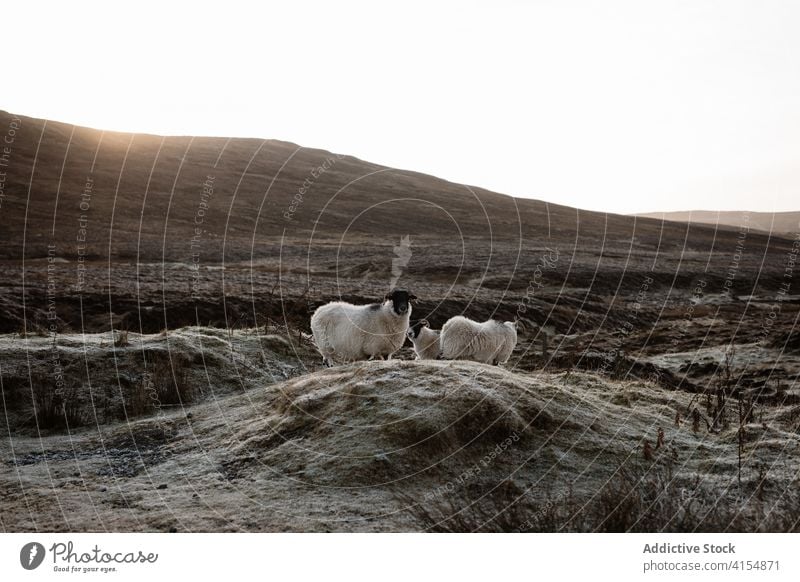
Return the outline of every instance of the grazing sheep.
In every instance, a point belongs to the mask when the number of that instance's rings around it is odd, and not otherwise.
[[[407,335],[409,339],[413,344],[416,355],[416,359],[437,359],[441,356],[440,340],[439,342],[440,332],[429,328],[429,322],[424,319],[414,323],[408,328]]]
[[[366,305],[354,305],[344,302],[332,302],[318,308],[311,318],[311,326],[314,342],[322,356],[324,365],[376,358],[389,358],[401,348],[404,342],[412,308],[409,302],[417,298],[404,290],[396,290],[384,296],[385,302]]]
[[[504,322],[493,320],[479,323],[462,316],[455,316],[446,322],[442,328],[440,338],[442,357],[446,359],[460,359],[471,360],[495,365],[507,362],[517,342],[516,322]]]

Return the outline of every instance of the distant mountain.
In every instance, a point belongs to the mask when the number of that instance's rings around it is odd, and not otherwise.
[[[776,235],[786,235],[800,232],[800,211],[783,212],[723,211],[711,211],[701,210],[695,211],[660,212],[638,214],[635,216],[660,219],[668,221],[711,225],[740,229],[746,227],[750,230],[755,230],[772,233]]]

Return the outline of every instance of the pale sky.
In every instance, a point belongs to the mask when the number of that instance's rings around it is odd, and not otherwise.
[[[154,133],[276,138],[511,194],[591,209],[622,213],[698,209],[800,210],[800,1],[620,1],[364,2],[165,2],[48,2],[2,0],[0,36],[3,57],[0,110],[106,129]]]

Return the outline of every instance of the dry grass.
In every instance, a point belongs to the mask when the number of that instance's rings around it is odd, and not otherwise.
[[[130,345],[128,337],[128,330],[121,330],[117,332],[116,337],[114,341],[114,346],[117,348],[127,347]]]
[[[3,402],[7,431],[33,434],[38,416],[40,428],[56,431],[92,423],[113,423],[199,402],[209,393],[220,395],[255,388],[306,372],[311,358],[317,361],[314,349],[304,340],[302,344],[291,344],[284,335],[274,334],[263,336],[253,330],[235,330],[237,351],[232,362],[227,331],[213,328],[184,328],[167,334],[139,334],[122,329],[103,334],[87,335],[65,333],[47,337],[29,336],[24,344],[16,337],[0,336]],[[60,393],[56,388],[56,376],[60,368],[63,384]],[[32,389],[29,374],[35,381]]]
[[[181,405],[191,403],[195,393],[193,385],[188,379],[188,369],[191,362],[187,355],[179,353],[180,354],[157,355],[145,364],[152,377],[152,382],[157,392],[158,398],[162,405]]]
[[[32,423],[40,429],[70,429],[85,425],[89,419],[89,415],[84,403],[81,399],[81,391],[73,384],[58,385],[52,375],[32,375],[30,390],[32,397]]]
[[[466,492],[421,501],[398,491],[394,497],[425,531],[458,533],[471,532],[735,532],[743,531],[800,532],[800,494],[787,490],[779,506],[765,503],[757,497],[763,490],[764,476],[755,485],[755,496],[742,500],[732,494],[725,496],[696,480],[692,484],[674,478],[670,465],[666,464],[647,469],[641,466],[620,466],[596,495],[578,499],[570,486],[557,496],[549,492],[544,502],[534,502],[526,491],[510,480],[503,481],[487,495],[470,497]]]
[[[178,353],[169,353],[153,352],[147,354],[145,358],[144,371],[141,381],[133,384],[125,391],[124,402],[124,412],[127,417],[133,417],[153,413],[166,406],[180,406],[187,405],[193,402],[195,395],[195,391],[188,377],[188,372],[191,361],[188,356]]]
[[[191,496],[172,498],[169,507],[200,523],[200,531],[216,531],[215,516],[253,508],[248,529],[322,531],[795,531],[800,510],[796,477],[800,438],[793,430],[792,411],[769,408],[750,415],[745,402],[741,419],[764,416],[764,423],[747,423],[738,484],[737,426],[719,433],[702,424],[703,396],[667,391],[643,381],[613,381],[591,373],[515,373],[501,368],[466,362],[426,361],[368,362],[322,370],[269,385],[267,373],[244,394],[238,394],[238,379],[231,372],[227,330],[200,329],[172,331],[168,340],[153,336],[133,341],[144,346],[145,366],[139,349],[118,350],[119,370],[108,366],[109,337],[96,338],[91,373],[122,382],[101,386],[93,382],[94,401],[124,393],[129,425],[102,427],[113,432],[151,421],[141,417],[155,412],[154,395],[163,409],[158,421],[179,427],[167,448],[173,464],[153,455],[147,470],[165,481],[189,479],[202,484],[209,507],[201,510]],[[270,363],[278,360],[284,341],[237,331],[237,361],[243,377],[259,373],[255,363],[269,344]],[[209,366],[218,387],[229,381],[231,388],[212,403],[194,405],[190,415],[162,401],[186,402],[198,396],[193,383],[201,363]],[[71,441],[83,453],[93,484],[109,486],[98,471],[97,443],[80,434]],[[26,479],[38,479],[36,448],[25,448],[33,439],[19,438],[24,465],[18,466]],[[298,509],[279,524],[262,520],[264,502],[292,505]],[[137,510],[119,528],[160,527],[149,512]],[[4,398],[18,402],[29,386],[3,378]],[[38,404],[45,422],[56,423],[58,406],[43,393]],[[58,452],[65,438],[58,434],[43,437],[47,448]],[[21,524],[27,510],[20,504],[9,519]],[[69,451],[52,462],[75,465]],[[120,486],[138,492],[141,482],[123,481]],[[125,418],[113,405],[107,418]],[[696,432],[692,430],[694,410],[700,415]],[[202,442],[202,460],[198,458],[196,439]],[[648,458],[643,454],[645,439],[650,442]],[[22,416],[19,405],[9,414]]]

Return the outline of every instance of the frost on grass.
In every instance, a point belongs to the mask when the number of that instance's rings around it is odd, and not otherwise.
[[[30,507],[36,507],[36,527],[56,530],[307,531],[787,531],[797,529],[798,413],[791,407],[763,406],[738,418],[733,399],[724,404],[724,419],[713,418],[715,403],[701,396],[639,381],[612,380],[590,373],[521,372],[469,362],[425,361],[364,362],[327,369],[312,368],[313,347],[304,347],[308,361],[280,351],[295,344],[291,337],[267,338],[258,333],[184,329],[160,337],[129,334],[127,347],[114,349],[110,334],[92,349],[114,375],[114,359],[135,366],[142,352],[170,349],[187,357],[186,378],[193,386],[191,402],[120,421],[89,423],[76,430],[58,428],[40,438],[22,423],[12,433],[11,450],[3,450],[4,525],[11,530],[34,529]],[[277,371],[303,365],[306,373],[279,375]]]

